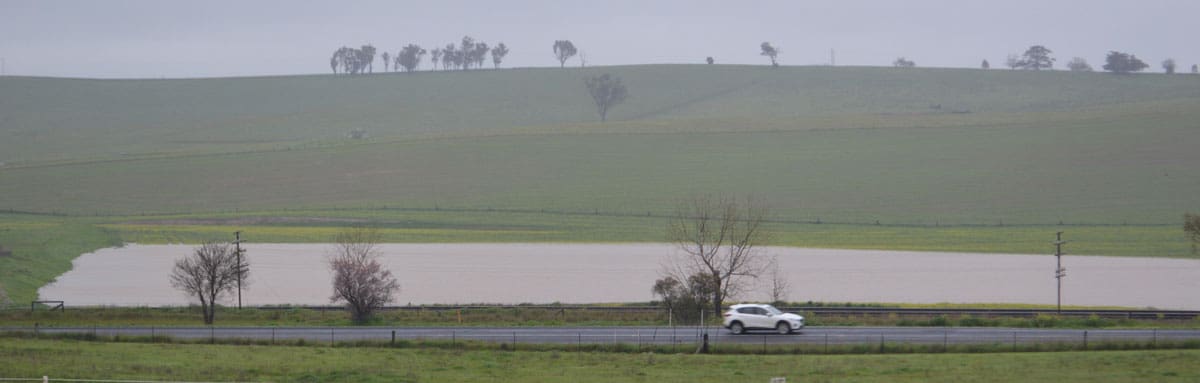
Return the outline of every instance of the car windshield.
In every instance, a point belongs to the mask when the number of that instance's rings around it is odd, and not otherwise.
[[[769,315],[778,315],[782,314],[782,312],[776,308],[770,305],[766,305],[762,307],[767,311]]]

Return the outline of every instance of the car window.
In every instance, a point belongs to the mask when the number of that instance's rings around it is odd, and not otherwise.
[[[755,314],[754,309],[756,308],[750,307],[745,307],[737,309],[738,312],[742,314]]]
[[[766,306],[765,308],[766,312],[770,315],[778,315],[782,314],[782,312],[776,308],[772,306]]]
[[[767,315],[767,313],[764,309],[756,307],[754,309],[754,314],[759,315]]]

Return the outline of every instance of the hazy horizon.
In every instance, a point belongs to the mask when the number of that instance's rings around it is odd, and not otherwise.
[[[245,4],[228,0],[188,3],[135,0],[103,1],[0,1],[0,53],[4,75],[103,78],[178,78],[308,74],[329,73],[328,58],[337,47],[370,44],[392,54],[411,42],[430,49],[459,41],[465,34],[492,45],[502,41],[512,50],[501,67],[557,67],[551,48],[553,40],[570,39],[587,58],[588,66],[678,63],[701,63],[710,55],[720,64],[766,64],[757,47],[765,40],[779,47],[781,65],[829,65],[834,50],[838,66],[888,66],[896,57],[907,57],[921,67],[977,68],[984,59],[1001,69],[1008,54],[1022,52],[1031,45],[1044,45],[1052,50],[1060,70],[1073,57],[1084,57],[1099,71],[1106,51],[1117,50],[1135,54],[1149,64],[1148,72],[1161,72],[1160,61],[1173,57],[1183,73],[1200,60],[1188,36],[1200,3],[1177,0],[1101,4],[1078,1],[1012,1],[997,3],[976,1],[916,0],[903,3],[863,1],[828,3],[765,1],[734,5],[718,1],[659,1],[646,4],[628,0],[601,2],[523,0],[501,3],[465,1],[320,3],[273,0]],[[421,69],[429,69],[428,56],[423,58]],[[377,57],[375,68],[380,73],[384,67]],[[566,65],[580,66],[578,57]]]

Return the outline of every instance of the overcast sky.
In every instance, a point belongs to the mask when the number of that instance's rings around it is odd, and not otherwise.
[[[822,65],[830,63],[830,49],[836,51],[836,65],[888,65],[901,55],[922,66],[977,67],[983,58],[1000,68],[1008,54],[1022,52],[1030,45],[1041,44],[1053,50],[1059,69],[1072,57],[1083,57],[1098,69],[1107,50],[1131,51],[1158,71],[1161,60],[1174,57],[1183,71],[1200,61],[1196,16],[1200,14],[1200,0],[1094,0],[1090,1],[1034,0],[981,1],[963,0],[794,1],[614,0],[571,1],[529,0],[469,1],[252,1],[208,0],[196,1],[130,0],[112,1],[0,0],[0,53],[6,75],[89,77],[197,77],[329,73],[329,56],[338,47],[372,44],[382,51],[395,52],[410,42],[429,48],[457,41],[466,34],[492,45],[504,41],[511,51],[503,67],[556,66],[551,46],[556,39],[570,39],[586,55],[588,66],[651,63],[699,63],[711,55],[718,63],[765,64],[757,46],[767,40],[779,48],[783,65]]]

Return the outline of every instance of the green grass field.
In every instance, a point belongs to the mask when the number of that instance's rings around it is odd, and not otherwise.
[[[204,381],[270,381],[303,382],[327,381],[390,382],[490,381],[503,382],[609,382],[614,381],[679,382],[766,382],[772,377],[785,377],[790,381],[885,382],[1117,382],[1140,381],[1185,382],[1200,379],[1197,361],[1200,351],[1190,350],[974,354],[834,355],[770,355],[766,356],[549,352],[533,352],[265,346],[109,343],[51,340],[7,339],[0,346],[0,376],[30,378],[118,379]]]
[[[232,230],[244,230],[252,241],[319,242],[348,224],[381,226],[388,242],[662,242],[665,219],[679,198],[708,193],[757,196],[771,207],[773,245],[839,248],[1048,253],[1054,231],[1066,231],[1071,254],[1173,257],[1194,257],[1180,227],[1182,213],[1200,211],[1200,129],[1200,76],[1117,75],[993,70],[666,65],[576,69],[530,69],[347,76],[303,76],[183,80],[101,80],[0,77],[0,213],[0,245],[14,249],[15,257],[0,260],[0,285],[14,301],[30,300],[35,289],[63,271],[80,252],[123,242],[195,242],[226,238]],[[583,78],[602,72],[620,75],[633,95],[601,125],[585,92]],[[368,140],[345,138],[352,129],[366,129]]]

